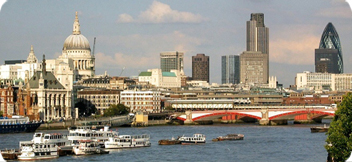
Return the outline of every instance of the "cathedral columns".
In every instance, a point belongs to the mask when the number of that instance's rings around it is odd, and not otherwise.
[[[65,109],[64,96],[66,95],[60,95],[61,102],[60,100],[61,106],[60,105],[61,111],[61,117],[65,116],[64,115],[64,107]]]

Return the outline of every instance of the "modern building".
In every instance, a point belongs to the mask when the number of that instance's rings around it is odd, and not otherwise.
[[[196,56],[192,56],[192,80],[194,80],[207,81],[209,84],[209,67],[210,69],[209,62],[209,56],[205,56],[205,54],[197,54]]]
[[[246,84],[267,84],[268,82],[269,77],[268,70],[268,54],[263,54],[259,51],[244,51],[240,56],[240,79],[241,83]]]
[[[337,91],[350,91],[352,88],[352,73],[346,74],[322,73],[313,73],[305,71],[305,72],[301,73],[297,73],[296,78],[296,85],[298,90],[305,90],[303,89],[310,90],[316,90]]]
[[[222,56],[222,61],[221,65],[222,67],[221,76],[222,78],[221,83],[224,84],[236,84],[240,83],[240,56],[238,55],[225,55],[227,56]]]
[[[338,60],[338,50],[336,49],[315,49],[315,72],[320,73],[342,73],[339,71]]]
[[[252,13],[251,16],[250,21],[247,21],[247,31],[246,36],[247,44],[247,51],[243,52],[240,56],[240,62],[241,60],[240,67],[240,75],[241,83],[252,84],[267,84],[269,79],[269,28],[265,27],[264,20],[264,13]]]
[[[325,28],[322,35],[319,46],[319,49],[315,49],[315,72],[320,73],[325,73],[323,72],[330,73],[343,73],[343,60],[341,46],[339,36],[335,28],[331,22],[329,22]]]
[[[265,28],[264,19],[264,14],[262,13],[252,13],[251,16],[250,21],[247,21],[247,51],[260,51],[264,54],[269,54],[269,30],[266,26]]]
[[[137,112],[156,113],[160,113],[161,111],[161,92],[159,91],[124,91],[122,92],[121,93],[121,103],[130,108],[130,112],[134,112],[133,113]]]
[[[160,55],[160,65],[162,72],[169,72],[172,70],[177,70],[181,72],[182,73],[184,73],[184,61],[183,63],[184,57],[184,52],[174,51],[171,51],[167,52],[161,52]]]
[[[162,72],[162,70],[160,69],[148,69],[148,71],[146,72],[141,72],[139,75],[138,80],[139,78],[139,83],[144,83],[142,82],[148,83],[156,87],[170,88],[174,88],[181,87],[181,75],[179,71],[177,70],[171,70],[171,72]]]

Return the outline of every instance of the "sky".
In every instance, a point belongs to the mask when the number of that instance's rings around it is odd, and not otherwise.
[[[278,81],[286,87],[294,83],[296,73],[307,71],[314,72],[314,51],[319,45],[321,35],[326,25],[331,21],[335,27],[341,40],[344,66],[344,73],[352,73],[352,45],[352,10],[344,0],[208,0],[105,0],[8,0],[2,7],[0,13],[0,64],[4,64],[4,60],[27,60],[31,44],[38,59],[42,61],[42,55],[45,54],[46,59],[57,59],[61,54],[64,41],[71,34],[76,10],[78,14],[82,34],[88,39],[93,53],[94,36],[96,40],[94,55],[96,60],[96,74],[102,74],[106,72],[111,76],[137,76],[140,72],[155,68],[160,68],[160,52],[167,51],[185,51],[184,66],[186,76],[192,76],[191,58],[200,52],[210,57],[210,83],[221,83],[221,56],[228,55],[238,55],[246,50],[246,23],[250,18],[250,13],[264,13],[265,19],[265,26],[269,28],[269,75],[277,77]]]

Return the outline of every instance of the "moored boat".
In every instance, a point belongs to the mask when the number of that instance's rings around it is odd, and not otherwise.
[[[75,155],[82,155],[99,154],[106,154],[110,152],[108,151],[103,150],[100,146],[96,141],[88,140],[79,140],[79,145],[77,145],[73,147],[73,151]]]
[[[191,137],[187,137],[183,136],[179,138],[179,142],[180,141],[182,145],[193,144],[202,144],[206,142],[206,136],[202,134],[195,134]]]
[[[28,117],[18,116],[13,116],[12,118],[2,117],[0,117],[0,133],[12,133],[31,132],[35,132],[37,128],[41,125],[41,122],[35,121],[30,121]]]
[[[242,134],[228,134],[225,136],[220,136],[216,138],[212,139],[212,141],[217,141],[232,140],[242,140],[244,139],[244,135]]]
[[[93,126],[80,126],[72,129],[69,129],[69,133],[67,137],[69,141],[70,141],[75,145],[77,145],[79,140],[90,140],[98,142],[98,144],[104,147],[104,142],[109,140],[109,137],[113,136],[119,132],[110,130],[108,126],[104,126],[106,127],[100,129]]]
[[[116,135],[112,137],[109,137],[109,140],[104,142],[105,148],[108,149],[114,149],[125,148],[144,147],[150,147],[151,145],[150,140],[150,136],[146,134],[141,134],[143,135],[122,135],[118,136]]]
[[[181,142],[178,137],[176,140],[173,136],[171,139],[163,139],[158,141],[158,144],[161,145],[172,145],[181,144]]]
[[[329,127],[328,125],[327,127],[325,123],[323,127],[311,127],[310,130],[311,128],[311,133],[326,132],[328,131]]]
[[[8,160],[16,160],[18,155],[20,155],[20,153],[18,149],[3,149],[5,150],[1,150],[1,157],[2,155],[3,159]],[[1,158],[0,160],[1,162]]]
[[[21,154],[17,157],[19,161],[20,160],[27,160],[25,161],[32,160],[53,159],[59,157],[58,153],[58,149],[57,145],[53,144],[38,143],[32,144],[34,143],[26,143],[28,144],[23,144],[21,148],[20,149]]]

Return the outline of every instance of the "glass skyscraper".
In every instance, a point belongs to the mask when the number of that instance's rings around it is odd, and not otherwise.
[[[222,56],[222,84],[229,84],[227,83],[238,84],[240,81],[240,63],[239,56],[237,55],[225,55],[227,56]]]
[[[320,48],[315,50],[315,66],[316,72],[337,73],[343,73],[343,60],[341,46],[339,36],[335,28],[331,22],[329,22],[325,28],[322,35],[319,46],[319,47]]]

